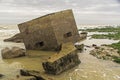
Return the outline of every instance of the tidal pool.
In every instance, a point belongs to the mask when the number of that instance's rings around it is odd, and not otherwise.
[[[31,55],[29,53],[28,56],[19,58],[11,59],[6,59],[4,60],[0,55],[0,73],[6,75],[2,78],[0,78],[2,80],[16,80],[16,75],[19,75],[19,69],[26,68],[24,69],[36,70],[41,72],[41,74],[49,78],[52,78],[54,80],[120,80],[120,65],[111,61],[104,60],[98,59],[95,57],[89,54],[89,51],[93,49],[94,48],[90,48],[84,47],[88,50],[84,50],[82,53],[78,53],[79,57],[81,61],[81,64],[71,69],[66,71],[59,75],[53,76],[55,75],[51,75],[45,74],[43,69],[41,63],[45,60],[50,56],[54,54],[54,52],[48,52],[44,53],[40,51],[30,51]],[[5,47],[9,47],[16,46],[24,48],[24,44],[22,43],[21,43],[3,42],[3,39],[10,37],[14,34],[19,32],[17,28],[12,28],[12,27],[6,30],[0,30],[0,50],[4,48]],[[81,42],[82,43],[83,43],[90,46],[93,44],[101,45],[102,44],[109,44],[114,43],[119,41],[104,39],[91,39],[89,36],[87,39]]]

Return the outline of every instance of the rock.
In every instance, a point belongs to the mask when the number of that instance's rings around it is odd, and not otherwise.
[[[25,51],[26,53],[25,49],[24,49],[17,47],[13,47],[12,50],[11,50],[14,55],[16,55],[16,57],[19,56],[17,57],[25,56]]]
[[[19,33],[10,38],[6,39],[3,40],[6,42],[11,42],[22,43],[23,41],[23,37],[22,39],[23,34],[21,33]]]
[[[7,46],[6,48],[5,48],[1,50],[1,54],[3,58],[9,58],[10,57],[12,52],[11,51]]]
[[[75,48],[73,44],[65,43],[67,44],[63,44],[62,46],[62,50],[60,52],[53,55],[45,61],[42,63],[42,65],[46,73],[56,75],[61,73],[65,71],[66,70],[70,69],[80,64],[82,62],[79,60],[78,53],[77,55],[78,50]]]
[[[82,51],[84,47],[84,44],[78,44],[80,43],[76,44],[75,45],[75,46],[77,49]]]
[[[3,74],[0,74],[0,78],[4,76]]]
[[[98,49],[101,47],[96,46],[93,48]]]
[[[92,44],[92,47],[97,47],[97,45],[96,44]]]
[[[21,75],[24,76],[30,76],[34,74],[40,74],[40,72],[33,70],[29,70],[21,69],[20,72]]]
[[[81,41],[82,39],[86,39],[87,38],[87,34],[89,33],[85,32],[82,32],[81,31],[80,36]]]
[[[35,80],[45,80],[41,74],[40,73],[40,72],[33,70],[27,70],[21,69],[20,72],[21,75],[24,76],[33,76],[37,79]]]
[[[14,47],[11,49],[7,47],[3,49],[2,48],[1,53],[3,58],[6,59],[15,58],[25,56],[25,52],[27,52],[23,49],[18,47]]]

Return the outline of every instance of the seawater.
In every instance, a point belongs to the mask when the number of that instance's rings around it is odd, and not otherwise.
[[[55,75],[51,75],[45,74],[41,64],[43,60],[47,58],[49,56],[53,54],[49,53],[51,54],[41,54],[41,56],[37,57],[30,57],[28,56],[19,58],[11,59],[2,59],[1,55],[1,51],[0,54],[0,73],[6,75],[0,80],[12,80],[12,79],[16,80],[16,75],[19,75],[19,69],[25,68],[27,69],[40,71],[41,73],[42,74],[49,78],[52,78],[54,80],[120,80],[120,65],[111,61],[98,59],[95,57],[89,54],[89,51],[93,49],[94,48],[85,48],[88,50],[84,50],[82,53],[78,53],[79,57],[80,61],[81,59],[81,64],[71,69],[66,71],[59,75],[53,76]],[[8,25],[6,26],[0,26],[1,27],[6,27],[1,29],[0,30],[0,50],[6,47],[10,47],[10,48],[14,46],[19,46],[17,47],[25,48],[23,43],[17,43],[7,42],[3,42],[3,40],[12,36],[17,33],[19,33],[17,26],[11,27],[13,26]],[[89,36],[87,39],[81,42],[81,43],[85,43],[83,44],[90,46],[93,44],[101,45],[104,44],[109,44],[118,42],[117,40],[101,39],[91,39]],[[94,33],[89,33],[89,35],[92,34]],[[36,53],[35,51],[32,53]]]

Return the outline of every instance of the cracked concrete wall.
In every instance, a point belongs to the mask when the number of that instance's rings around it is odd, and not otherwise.
[[[62,43],[71,42],[75,42],[79,41],[79,35],[76,24],[74,18],[72,11],[73,10],[66,10],[62,11],[46,15],[32,20],[18,25],[19,29],[22,34],[24,34],[23,39],[23,41],[26,47],[26,49],[39,49],[37,50],[43,49],[48,50],[55,49]],[[65,37],[66,36],[68,37]]]

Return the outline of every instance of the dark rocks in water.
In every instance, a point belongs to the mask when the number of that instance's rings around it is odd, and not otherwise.
[[[96,44],[92,44],[92,47],[97,47],[97,45]]]
[[[23,41],[23,37],[22,39],[23,34],[21,33],[19,33],[10,38],[6,39],[4,39],[4,42],[11,42],[22,43]]]
[[[4,76],[3,74],[0,74],[0,78]]]
[[[92,44],[92,48],[93,47],[96,49],[100,49],[100,47],[95,44]]]
[[[76,42],[75,46],[78,50],[83,51],[84,47],[84,44],[78,44],[80,43],[77,44]]]
[[[80,34],[88,34],[86,31],[82,31]]]
[[[98,49],[101,48],[97,46],[93,48]]]
[[[70,69],[78,65],[80,65],[78,64],[82,61],[80,61],[77,53],[79,51],[73,46],[75,45],[67,45],[69,44],[65,45],[63,43],[62,50],[58,53],[57,53],[52,56],[50,57],[52,58],[50,58],[46,61],[42,63],[44,69],[46,73],[56,75],[61,73],[65,71],[66,70]]]
[[[24,76],[31,76],[35,74],[40,74],[40,72],[33,70],[29,70],[21,69],[20,72],[21,75]]]
[[[27,70],[21,69],[20,72],[21,75],[24,76],[33,76],[37,79],[35,80],[47,80],[45,79],[44,79],[42,75],[41,76],[40,72],[33,70]]]
[[[26,50],[18,47],[14,47],[11,49],[7,47],[3,49],[2,48],[1,52],[3,59],[7,59],[20,57],[25,56]]]

